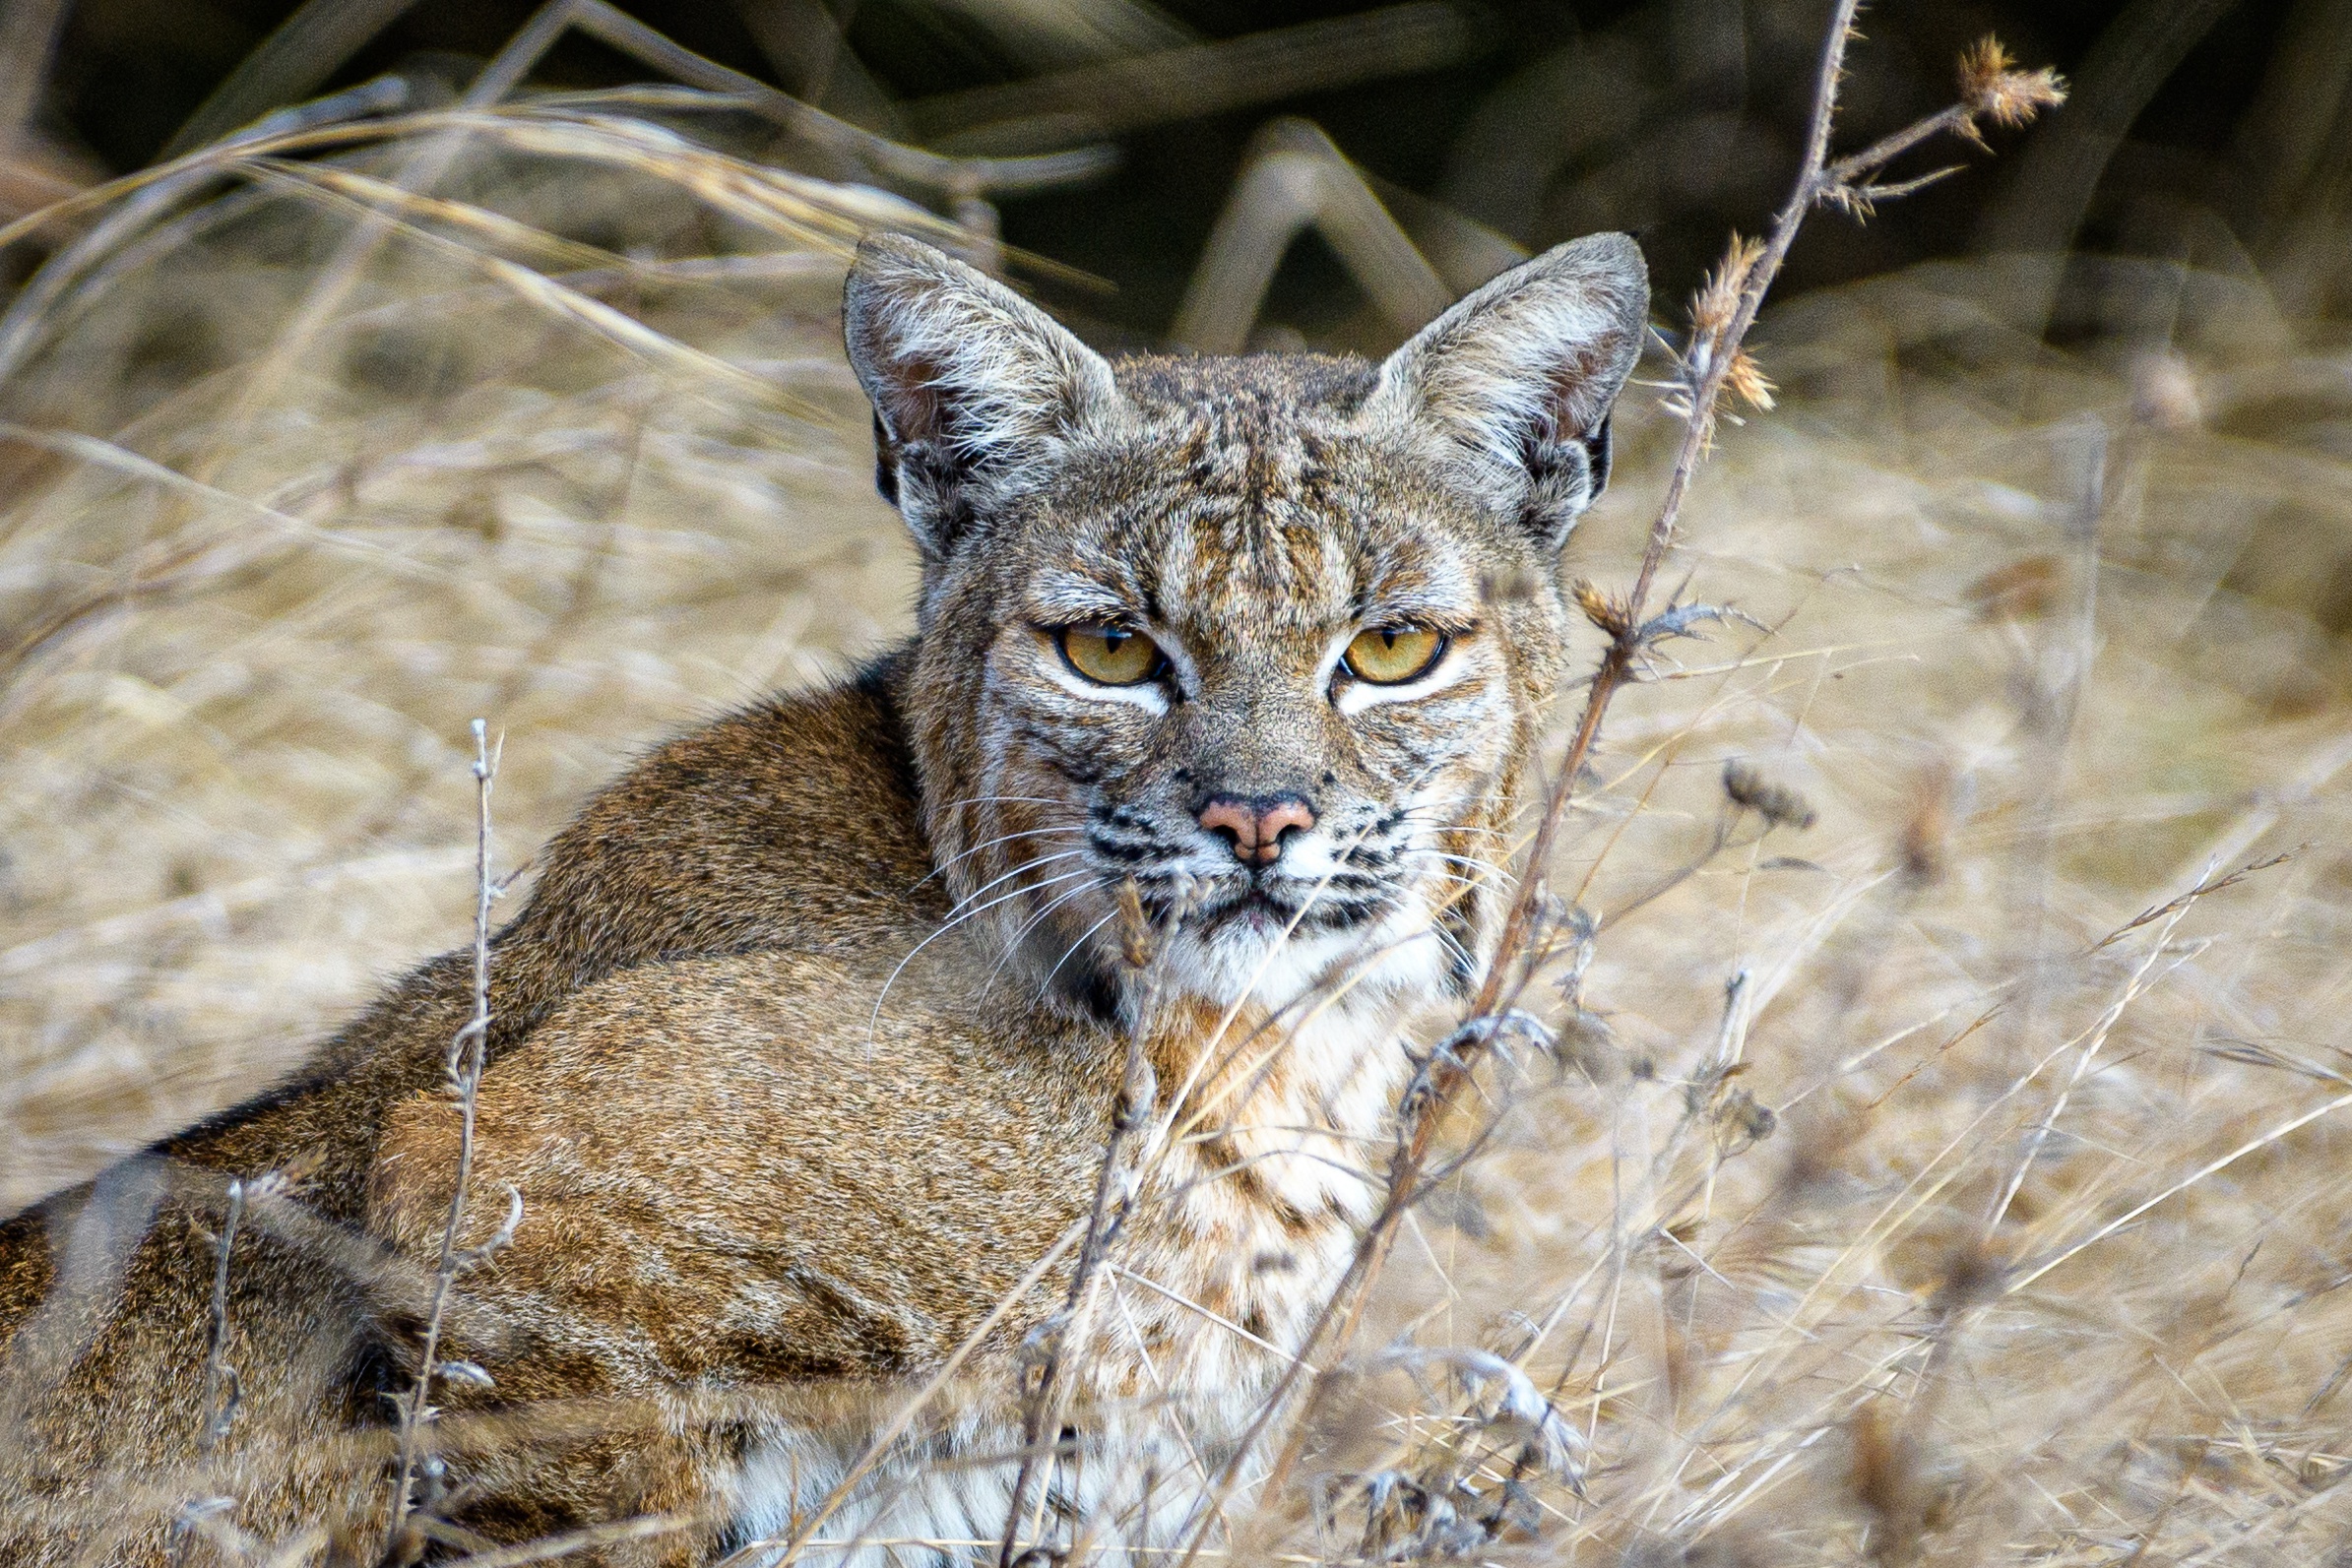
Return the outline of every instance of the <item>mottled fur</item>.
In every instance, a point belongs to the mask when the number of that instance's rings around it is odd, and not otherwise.
[[[1556,550],[1606,474],[1606,411],[1637,349],[1647,291],[1631,242],[1610,235],[1563,247],[1474,294],[1384,365],[1313,356],[1105,362],[999,284],[910,241],[868,241],[845,307],[851,356],[875,403],[880,476],[925,554],[916,641],[850,687],[753,709],[654,753],[551,845],[530,906],[499,937],[473,1205],[479,1236],[520,1190],[525,1220],[499,1265],[466,1280],[449,1349],[488,1368],[493,1387],[452,1386],[439,1435],[460,1491],[438,1511],[494,1538],[656,1508],[705,1521],[647,1549],[688,1561],[784,1525],[824,1491],[912,1378],[935,1368],[1085,1213],[1131,1029],[1144,1029],[1161,1095],[1118,1252],[1116,1309],[1097,1319],[1073,1420],[1101,1462],[1056,1485],[1056,1509],[1148,1535],[1169,1522],[1133,1490],[1215,1456],[1329,1286],[1375,1195],[1363,1170],[1406,1069],[1396,1031],[1418,1009],[1464,991],[1487,953],[1502,893],[1492,877],[1542,704],[1559,675],[1568,617]],[[0,1400],[0,1508],[26,1561],[153,1560],[178,1498],[221,1492],[257,1535],[340,1519],[355,1551],[382,1508],[383,1390],[404,1380],[454,1168],[456,1107],[431,1090],[468,1001],[463,961],[424,967],[327,1046],[301,1080],[0,1229],[0,1332],[13,1333]],[[911,1460],[884,1467],[845,1527],[985,1537],[1002,1525],[1020,1334],[1065,1287],[1067,1256],[986,1339]],[[231,1350],[247,1394],[222,1452],[191,1473],[221,1187],[299,1158],[316,1163],[294,1194],[257,1197],[233,1268]],[[1197,820],[1212,796],[1311,801],[1316,823],[1254,871]],[[1096,686],[1060,657],[1054,629],[1103,621],[1152,637],[1168,667],[1136,687]],[[1411,623],[1449,637],[1434,667],[1397,687],[1354,679],[1340,659],[1357,631]],[[1114,891],[1131,877],[1162,931],[1155,1006],[1117,951]]]

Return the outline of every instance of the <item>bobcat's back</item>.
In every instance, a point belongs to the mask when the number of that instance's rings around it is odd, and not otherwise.
[[[460,952],[420,966],[323,1046],[287,1083],[0,1225],[0,1542],[47,1497],[61,1507],[58,1547],[87,1534],[88,1477],[172,1474],[195,1460],[212,1309],[214,1246],[226,1181],[295,1164],[304,1174],[286,1202],[257,1193],[240,1229],[229,1281],[230,1362],[248,1371],[223,1464],[259,1474],[306,1454],[318,1462],[317,1487],[341,1505],[348,1468],[380,1464],[380,1443],[321,1443],[333,1419],[380,1427],[388,1364],[371,1339],[378,1292],[405,1301],[416,1295],[414,1270],[385,1272],[374,1246],[358,1234],[383,1123],[391,1107],[439,1085],[450,1041],[471,1012],[471,959]],[[895,664],[885,659],[843,688],[761,704],[658,749],[592,803],[545,850],[528,905],[494,944],[492,1060],[506,1056],[571,992],[632,966],[784,947],[809,952],[875,953],[934,924],[944,902],[931,882],[893,689]],[[305,1522],[324,1500],[297,1484],[246,1529]],[[153,1509],[134,1537],[156,1538]]]

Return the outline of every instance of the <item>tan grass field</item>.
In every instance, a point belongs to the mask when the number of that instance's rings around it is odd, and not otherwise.
[[[1758,330],[1782,404],[1722,432],[1666,581],[1742,614],[1677,644],[1614,709],[1550,884],[1599,919],[1557,1062],[1523,1057],[1484,1086],[1506,1114],[1493,1144],[1416,1216],[1380,1287],[1361,1387],[1309,1468],[1332,1498],[1375,1488],[1426,1545],[1432,1505],[1492,1511],[1514,1465],[1459,1348],[1519,1360],[1583,1439],[1573,1473],[1532,1474],[1483,1559],[1576,1563],[2323,1563],[2352,1536],[2352,658],[2326,626],[2352,593],[2352,357],[2321,329],[2283,317],[2253,277],[2120,262],[2073,288],[2085,329],[2061,352],[2006,322],[2039,263],[1938,266],[1794,301]],[[760,692],[827,680],[907,632],[914,556],[872,487],[864,409],[837,346],[836,292],[855,232],[913,212],[735,158],[708,121],[624,100],[515,107],[471,123],[439,205],[373,229],[326,170],[386,175],[430,134],[266,172],[51,307],[0,396],[0,1204],[9,1213],[283,1074],[391,972],[465,939],[473,896],[469,720],[499,732],[498,863],[513,868],[636,749]],[[1619,480],[1569,547],[1580,572],[1609,587],[1629,577],[1680,424],[1638,386],[1621,409]],[[1323,1521],[1294,1497],[1266,1503],[1249,1550],[1345,1561],[1365,1547],[1361,1505]],[[1729,761],[1804,797],[1810,828],[1726,817]],[[2160,336],[2118,324],[2149,297],[2168,302]]]

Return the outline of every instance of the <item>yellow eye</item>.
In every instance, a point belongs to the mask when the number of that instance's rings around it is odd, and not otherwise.
[[[1408,626],[1367,630],[1355,637],[1344,658],[1348,670],[1359,679],[1375,684],[1403,684],[1430,672],[1446,649],[1446,638],[1440,632]]]
[[[1138,684],[1159,672],[1162,661],[1160,651],[1148,637],[1102,624],[1064,628],[1054,635],[1065,659],[1078,674],[1101,685],[1118,686]]]

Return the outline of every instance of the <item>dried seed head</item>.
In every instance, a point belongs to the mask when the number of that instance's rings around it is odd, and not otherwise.
[[[1143,908],[1138,884],[1132,876],[1121,881],[1117,896],[1116,913],[1122,956],[1126,964],[1137,970],[1147,967],[1152,957],[1153,933],[1149,919]]]
[[[1973,114],[1982,115],[2001,127],[2013,128],[2029,123],[2045,109],[2065,102],[2067,92],[2064,79],[2049,66],[2026,72],[2015,69],[2016,63],[1997,37],[1989,33],[1962,53],[1957,67],[1961,104]]]
[[[1768,410],[1774,407],[1775,386],[1748,350],[1742,348],[1736,352],[1726,372],[1725,387],[1735,397],[1756,411]]]
[[[1764,250],[1762,241],[1745,237],[1734,231],[1724,260],[1708,276],[1704,284],[1692,298],[1691,319],[1695,339],[1712,340],[1720,336],[1736,318],[1741,298]]]
[[[1736,805],[1759,813],[1771,827],[1793,827],[1801,831],[1810,828],[1816,820],[1815,813],[1803,796],[1794,790],[1771,782],[1749,767],[1736,760],[1725,763],[1722,779],[1725,793]]]
[[[1730,1153],[1742,1152],[1771,1136],[1777,1128],[1779,1118],[1774,1110],[1758,1101],[1750,1091],[1743,1088],[1732,1091],[1715,1112],[1719,1142]]]
[[[1131,1056],[1130,1071],[1124,1080],[1114,1113],[1114,1125],[1122,1132],[1134,1132],[1149,1123],[1157,1107],[1158,1077],[1148,1057],[1139,1052]]]
[[[1589,581],[1579,580],[1572,586],[1571,595],[1578,607],[1595,626],[1613,638],[1623,638],[1631,629],[1631,619],[1627,608]]]

